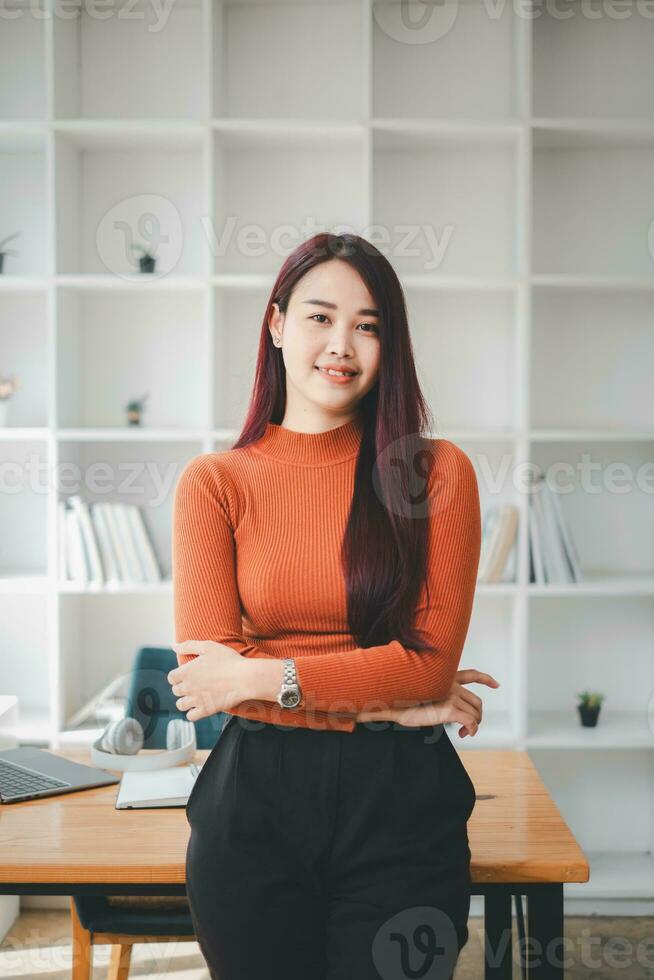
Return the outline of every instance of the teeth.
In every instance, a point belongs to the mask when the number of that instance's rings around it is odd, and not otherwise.
[[[332,375],[341,376],[352,376],[353,372],[343,372],[330,369],[328,370],[321,368],[318,369],[321,371]]]

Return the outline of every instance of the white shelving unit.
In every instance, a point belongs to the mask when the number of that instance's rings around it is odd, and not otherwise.
[[[0,508],[0,643],[4,675],[20,702],[20,740],[57,747],[66,719],[117,671],[128,670],[137,646],[172,642],[170,547],[172,488],[185,462],[199,453],[228,448],[238,434],[250,388],[267,293],[288,249],[320,228],[359,231],[388,253],[405,286],[420,376],[442,435],[459,443],[476,463],[483,507],[507,500],[520,508],[516,582],[480,586],[462,664],[489,670],[503,682],[500,691],[486,694],[484,729],[463,748],[505,747],[528,750],[592,863],[591,881],[566,891],[579,908],[654,911],[654,557],[652,364],[654,360],[654,198],[654,23],[634,4],[623,17],[589,16],[590,3],[571,5],[568,19],[521,15],[517,4],[492,9],[476,0],[435,6],[429,18],[377,0],[231,0],[178,0],[170,7],[136,3],[65,17],[19,0],[0,31],[0,237],[22,231],[0,277],[0,371],[21,377],[0,442],[6,491]],[[57,582],[57,500],[71,493],[141,504],[169,579],[155,586],[100,591]],[[561,498],[587,577],[581,585],[541,586],[528,583],[527,499],[518,474],[529,461],[567,466],[572,490]],[[598,729],[581,729],[576,720],[575,693],[587,686],[607,693]],[[126,246],[142,239],[159,241],[157,274],[139,276]],[[142,428],[125,426],[123,404],[144,391],[151,392]],[[620,464],[634,475],[629,491],[607,488],[610,464]],[[577,467],[585,453],[598,465],[593,490],[584,485]],[[94,483],[97,462],[110,473]]]

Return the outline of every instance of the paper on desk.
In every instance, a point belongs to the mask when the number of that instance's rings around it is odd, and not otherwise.
[[[124,772],[122,776],[115,808],[132,808],[182,806],[186,805],[195,781],[195,776],[189,764],[155,770]]]

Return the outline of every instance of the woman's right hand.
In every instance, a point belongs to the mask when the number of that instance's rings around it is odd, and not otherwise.
[[[482,720],[483,703],[480,697],[462,686],[466,684],[477,683],[495,688],[500,686],[498,681],[489,674],[473,669],[465,669],[457,672],[454,682],[446,698],[439,701],[393,710],[393,720],[407,727],[418,727],[450,722],[456,722],[462,725],[458,733],[461,739],[468,734],[474,737]]]

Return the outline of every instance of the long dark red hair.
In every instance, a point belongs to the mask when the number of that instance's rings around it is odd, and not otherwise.
[[[286,405],[286,376],[281,350],[273,344],[268,325],[274,302],[285,313],[291,294],[299,281],[312,267],[335,258],[346,261],[359,273],[379,309],[380,359],[378,379],[358,405],[363,425],[361,444],[356,465],[353,498],[340,552],[346,588],[349,628],[358,645],[364,647],[385,644],[395,639],[407,647],[432,650],[428,642],[416,632],[413,620],[423,583],[427,589],[428,484],[433,452],[421,433],[432,427],[432,414],[421,392],[416,372],[403,291],[395,271],[383,253],[358,235],[321,233],[303,242],[285,259],[273,287],[263,317],[253,389],[245,423],[234,449],[243,447],[261,438],[269,421],[280,425]]]

